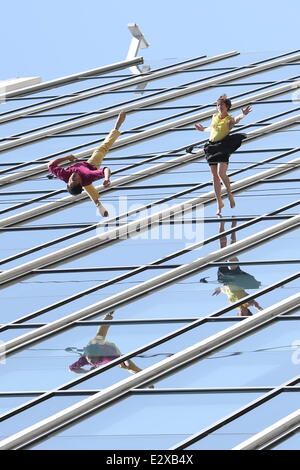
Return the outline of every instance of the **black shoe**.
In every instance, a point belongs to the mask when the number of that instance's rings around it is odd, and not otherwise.
[[[194,147],[192,146],[190,146],[186,148],[186,153],[194,153],[192,151]]]

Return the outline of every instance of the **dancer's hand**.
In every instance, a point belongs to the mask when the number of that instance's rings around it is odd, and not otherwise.
[[[71,162],[78,161],[76,157],[73,155],[69,155],[68,158],[69,161]]]
[[[204,131],[205,128],[200,124],[195,124],[195,128],[199,131]]]
[[[219,287],[215,289],[212,294],[214,296],[215,295],[219,295],[221,292],[221,288]]]
[[[113,313],[115,312],[111,312],[107,314],[104,318],[104,320],[112,320],[113,318]]]
[[[250,105],[242,109],[242,113],[245,115],[249,114],[252,110],[252,108]]]

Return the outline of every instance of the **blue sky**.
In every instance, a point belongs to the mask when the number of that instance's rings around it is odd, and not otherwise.
[[[265,56],[287,51],[297,48],[297,34],[299,26],[299,1],[289,0],[279,4],[270,0],[253,0],[249,2],[216,0],[212,2],[195,0],[152,0],[148,2],[134,0],[107,2],[99,0],[54,0],[50,1],[30,0],[11,0],[1,4],[2,19],[0,33],[1,45],[7,45],[2,54],[1,79],[22,76],[41,75],[44,80],[122,60],[126,57],[131,37],[126,24],[133,21],[139,25],[151,47],[140,52],[154,67],[164,65],[163,61],[170,58],[179,60],[204,54],[211,55],[230,50],[238,50],[242,52],[265,52]]]

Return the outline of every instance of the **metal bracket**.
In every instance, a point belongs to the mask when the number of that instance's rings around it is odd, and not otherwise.
[[[140,30],[138,25],[134,23],[129,23],[128,28],[132,35],[133,36],[130,44],[126,60],[130,60],[136,57],[138,52],[139,48],[145,48],[149,47],[149,44]],[[137,65],[135,66],[129,67],[130,71],[135,75],[139,75],[144,73],[148,73],[150,71],[151,67],[147,65],[140,67]],[[136,89],[136,93],[142,94],[148,82],[145,82],[138,85]]]

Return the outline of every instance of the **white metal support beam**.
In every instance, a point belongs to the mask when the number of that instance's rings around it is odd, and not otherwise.
[[[139,85],[149,81],[153,81],[170,75],[179,72],[211,63],[238,55],[238,52],[234,51],[207,58],[198,59],[194,61],[171,66],[150,73],[145,76],[140,76],[123,80],[120,82],[101,87],[102,88],[81,93],[78,95],[58,99],[49,103],[38,105],[28,111],[24,110],[17,111],[4,116],[0,116],[0,123],[2,123],[21,118],[28,115],[46,111],[47,110],[67,105],[78,101],[82,101],[89,98],[113,91],[122,89],[130,86]]]
[[[211,117],[214,112],[213,110],[207,110],[179,120],[173,121],[158,127],[143,131],[136,135],[120,139],[114,144],[113,149],[123,147],[127,145],[131,145],[137,142],[148,139],[156,135],[160,135],[174,128],[179,127]],[[232,102],[232,110],[241,107],[250,102],[257,101],[270,97],[277,96],[288,92],[298,87],[300,88],[300,80],[298,83],[290,85],[286,85],[253,95],[234,102]],[[6,186],[12,184],[16,184],[24,179],[47,171],[47,164],[42,164],[0,178],[0,186]],[[87,157],[97,148],[95,147],[92,148],[73,154],[79,159]],[[259,136],[262,128],[254,130],[252,134],[252,139],[257,135]],[[83,194],[77,198],[86,199],[87,195]],[[74,200],[73,198],[69,198],[69,200]],[[117,184],[116,181],[112,185]]]
[[[5,101],[5,99],[8,93],[14,91],[18,90],[25,87],[35,85],[40,83],[41,81],[41,77],[37,76],[33,77],[22,77],[6,79],[4,80],[0,80],[0,103],[6,102]]]
[[[299,428],[300,426],[300,408],[292,413],[265,429],[246,440],[233,448],[232,450],[259,450],[271,444],[274,440],[278,440],[282,436]]]
[[[294,310],[300,303],[300,294],[298,293],[242,321],[205,339],[186,349],[143,370],[132,376],[120,381],[88,398],[81,401],[43,420],[4,439],[0,443],[0,450],[11,450],[26,446],[49,433],[74,422],[80,418],[83,418],[93,411],[100,411],[100,408],[124,396],[132,389],[140,386],[150,381],[157,380],[168,373],[176,371],[177,368],[196,358],[200,358],[220,347],[240,338],[241,336],[254,331],[258,328],[267,324],[279,315]]]
[[[0,227],[4,227],[23,222],[32,218],[40,217],[52,211],[61,209],[75,202],[74,197],[72,196],[68,196],[55,201],[43,205],[5,218],[0,220]],[[122,184],[129,183],[149,177],[159,172],[166,170],[174,165],[189,163],[190,158],[190,154],[185,155],[168,161],[140,171],[128,176],[119,178],[113,181],[112,180],[111,188],[120,186]],[[300,115],[295,116],[255,130],[247,134],[249,140],[253,140],[280,129],[295,124],[298,119],[300,119]],[[24,176],[24,172],[27,172],[31,170],[24,170],[24,171],[16,174],[7,176],[1,179],[3,183],[11,182],[12,178],[16,178],[18,180],[21,174]],[[131,137],[127,137],[118,141],[117,141],[113,148],[130,143]],[[193,159],[203,157],[204,153],[202,149],[193,156]],[[82,194],[76,197],[76,203],[87,198],[86,194]],[[75,155],[79,158],[81,158],[89,151],[85,151]],[[96,187],[100,193],[104,192],[103,186]],[[40,165],[42,172],[46,165]],[[137,139],[142,135],[138,134]],[[234,106],[239,106],[236,102]],[[148,134],[150,131],[144,131]],[[240,107],[242,105],[238,102]]]
[[[20,96],[31,94],[38,93],[42,91],[71,83],[81,78],[85,78],[91,76],[99,74],[103,74],[125,68],[135,65],[143,63],[143,57],[136,57],[129,60],[122,61],[107,65],[99,67],[82,72],[55,79],[37,84],[29,86],[0,95],[0,100],[3,99],[14,98]]]
[[[128,112],[135,111],[141,107],[149,106],[159,102],[169,101],[198,92],[204,89],[210,88],[216,84],[225,83],[229,81],[236,80],[242,77],[264,72],[264,71],[279,67],[283,64],[293,62],[300,59],[300,54],[296,54],[296,55],[271,62],[224,76],[185,88],[147,99],[142,100],[137,103],[121,107],[105,113],[102,113],[59,126],[48,129],[25,136],[15,140],[0,144],[0,152],[28,144],[37,140],[42,140],[51,135],[52,136],[58,133],[62,133],[66,131],[91,125],[92,123],[104,121],[117,115],[122,110]],[[296,83],[291,85],[295,89],[300,85]]]
[[[30,273],[33,275],[32,271],[54,264],[56,265],[63,264],[66,260],[73,256],[80,257],[85,256],[86,251],[101,249],[101,244],[109,242],[119,242],[130,237],[135,236],[144,231],[154,227],[163,219],[171,220],[169,219],[178,214],[187,213],[191,211],[198,205],[207,203],[214,200],[214,190],[200,196],[172,206],[168,208],[138,219],[118,227],[99,234],[43,256],[4,271],[0,275],[0,287],[8,282]],[[280,174],[292,171],[300,166],[300,157],[287,162],[281,163],[275,167],[239,180],[231,185],[233,193],[251,185],[256,184],[259,180]],[[226,195],[226,189],[222,188],[222,194]]]
[[[135,23],[129,23],[128,28],[132,35],[133,36],[131,41],[126,59],[127,60],[131,59],[137,56],[139,48],[148,48],[149,44],[140,30],[138,25]],[[150,67],[144,65],[142,69],[137,65],[135,66],[129,67],[130,71],[135,75],[138,75],[145,72],[150,72]],[[142,86],[146,86],[147,82]]]
[[[150,294],[180,280],[195,274],[199,269],[207,264],[237,253],[247,250],[264,242],[273,237],[294,229],[298,228],[300,224],[300,215],[292,217],[292,218],[249,236],[239,241],[224,248],[215,251],[203,257],[198,258],[192,262],[173,269],[152,278],[139,284],[93,304],[78,311],[63,317],[36,330],[34,330],[12,339],[4,344],[5,350],[8,352],[21,345],[27,344],[59,330],[69,325],[75,321],[81,320],[89,316],[125,305]],[[0,276],[6,275],[3,272]]]

